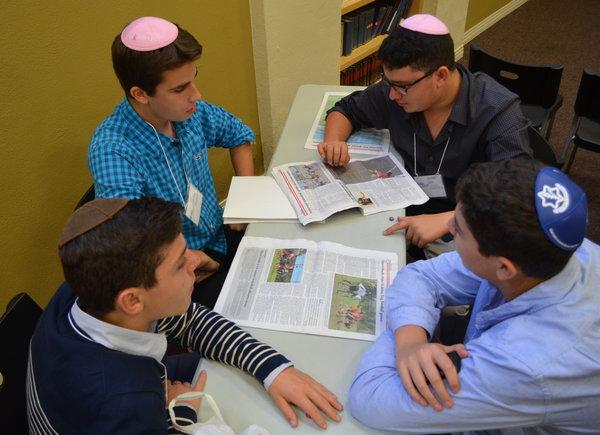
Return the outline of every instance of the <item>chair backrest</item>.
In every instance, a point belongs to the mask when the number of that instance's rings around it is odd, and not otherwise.
[[[561,165],[553,148],[546,140],[537,129],[530,125],[528,128],[529,141],[533,152],[533,157],[537,160],[545,164],[553,166],[560,169]]]
[[[484,72],[520,97],[522,104],[542,106],[547,109],[552,106],[557,98],[564,65],[529,65],[510,62],[492,55],[480,48],[475,44],[471,44],[469,58],[469,69],[473,72]]]
[[[589,118],[596,122],[600,122],[600,75],[593,73],[588,69],[584,69],[581,79],[575,104],[574,109],[577,116]]]
[[[25,293],[20,293],[10,301],[5,312],[0,319],[0,344],[2,348],[0,360],[0,370],[2,374],[3,382],[0,388],[0,425],[5,429],[10,426],[8,433],[27,433],[26,390],[26,377],[29,348],[29,343],[37,322],[42,312],[41,308]]]
[[[90,188],[86,191],[77,204],[75,208],[75,210],[76,210],[86,203],[90,201],[95,199],[95,187],[93,183]]]

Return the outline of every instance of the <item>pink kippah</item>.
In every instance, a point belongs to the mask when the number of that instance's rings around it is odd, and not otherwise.
[[[435,35],[446,35],[450,33],[446,25],[440,19],[428,14],[416,14],[402,21],[400,26],[409,30],[426,34]]]
[[[126,47],[136,51],[149,51],[158,49],[167,46],[177,38],[178,30],[177,26],[170,22],[161,18],[153,17],[141,17],[127,25],[121,34],[121,40]]]

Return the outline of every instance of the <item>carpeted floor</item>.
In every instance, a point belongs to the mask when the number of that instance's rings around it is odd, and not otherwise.
[[[600,0],[529,0],[528,2],[484,32],[472,41],[488,52],[511,61],[533,64],[564,64],[564,69],[559,93],[564,97],[563,105],[557,112],[550,139],[551,143],[560,154],[567,139],[573,118],[573,108],[582,71],[585,67],[600,75]],[[587,192],[589,204],[589,220],[587,237],[596,242],[600,243],[600,154],[579,149],[569,175]],[[468,44],[465,48],[465,56],[460,62],[468,65]]]

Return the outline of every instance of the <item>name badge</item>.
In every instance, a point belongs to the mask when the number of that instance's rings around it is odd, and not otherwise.
[[[203,200],[203,195],[190,181],[188,184],[188,197],[187,201],[185,205],[185,215],[196,225],[198,225],[200,217],[202,204]]]
[[[418,176],[414,177],[415,181],[430,198],[446,198],[447,196],[445,188],[441,174],[435,174],[434,175]]]

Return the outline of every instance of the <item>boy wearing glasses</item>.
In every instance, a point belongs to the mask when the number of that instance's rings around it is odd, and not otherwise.
[[[407,169],[431,199],[425,204],[406,208],[406,216],[384,231],[387,236],[405,228],[407,241],[425,251],[425,255],[430,257],[454,248],[447,224],[455,208],[454,187],[457,179],[473,162],[501,160],[530,154],[527,133],[528,121],[523,117],[517,96],[484,74],[470,72],[463,66],[455,63],[453,41],[445,24],[435,17],[423,14],[407,18],[382,44],[378,53],[383,65],[382,80],[362,91],[355,92],[338,102],[328,113],[324,142],[319,145],[319,153],[327,163],[336,166],[346,165],[350,158],[345,140],[355,130],[366,128],[389,129],[393,145],[402,157]]]
[[[241,226],[229,228],[223,225],[222,210],[217,199],[214,183],[208,162],[208,148],[221,147],[229,150],[232,164],[236,175],[254,175],[251,143],[256,139],[252,130],[239,119],[221,108],[201,100],[201,95],[194,82],[197,74],[196,61],[201,57],[202,47],[193,35],[173,23],[157,17],[143,17],[130,22],[112,43],[112,60],[115,73],[125,94],[125,98],[94,132],[89,149],[88,164],[94,180],[96,197],[103,198],[125,197],[131,199],[150,195],[179,203],[184,208],[183,233],[189,246],[202,260],[196,272],[197,282],[194,300],[208,307],[214,306],[241,237]]]

